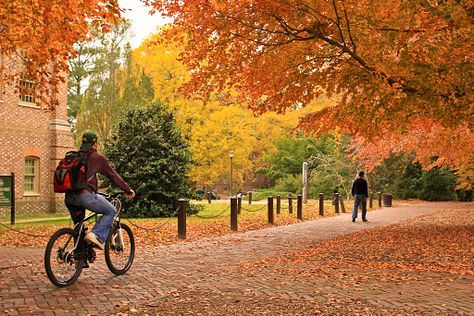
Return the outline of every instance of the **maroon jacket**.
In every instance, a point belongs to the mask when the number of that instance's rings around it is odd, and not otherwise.
[[[123,191],[127,193],[131,193],[131,188],[111,166],[107,158],[97,152],[96,150],[92,149],[85,150],[84,148],[79,151],[88,153],[87,166],[88,166],[87,179],[87,183],[90,188],[95,192],[97,192],[98,187],[96,174],[99,173],[105,176],[111,180],[116,186],[120,187]]]

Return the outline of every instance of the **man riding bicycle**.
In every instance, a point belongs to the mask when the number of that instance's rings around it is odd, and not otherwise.
[[[97,193],[98,186],[96,174],[99,173],[110,179],[113,183],[124,191],[127,197],[131,198],[135,198],[135,193],[121,177],[111,166],[107,158],[97,152],[97,135],[89,130],[82,135],[82,144],[80,147],[80,152],[87,154],[87,187],[78,191],[65,193],[65,203],[75,224],[80,221],[85,217],[85,208],[96,213],[103,214],[102,218],[96,223],[92,230],[85,235],[84,240],[94,244],[101,249],[104,249],[104,244],[107,239],[111,226],[117,210],[113,205],[102,196]]]

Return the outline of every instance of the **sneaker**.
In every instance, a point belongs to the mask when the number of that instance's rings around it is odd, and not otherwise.
[[[352,218],[352,222],[355,222],[356,220],[356,218]]]
[[[100,242],[100,241],[97,237],[93,232],[90,232],[85,235],[84,240],[93,244],[99,248],[99,249],[103,250],[104,248],[104,243]]]
[[[367,219],[363,219],[363,222],[367,222],[368,220]]]

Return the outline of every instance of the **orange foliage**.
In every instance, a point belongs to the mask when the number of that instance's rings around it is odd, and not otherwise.
[[[390,150],[418,148],[426,143],[418,155],[424,158],[439,155],[445,160],[459,166],[472,159],[472,129],[474,122],[473,74],[474,46],[472,39],[472,24],[471,1],[426,1],[332,0],[320,1],[298,0],[252,0],[230,1],[180,0],[147,0],[146,2],[162,13],[174,19],[173,28],[167,33],[178,39],[186,38],[188,44],[181,57],[193,76],[183,90],[205,98],[212,90],[224,91],[231,87],[239,90],[242,101],[257,112],[275,111],[281,112],[289,108],[299,108],[306,105],[323,93],[337,96],[337,103],[320,111],[309,114],[301,123],[301,127],[308,131],[320,133],[336,130],[365,138],[379,148]],[[427,132],[429,137],[417,140],[417,135]]]
[[[43,107],[53,107],[56,101],[55,96],[58,84],[65,81],[68,68],[67,60],[70,54],[74,54],[73,44],[88,37],[89,23],[107,32],[109,23],[115,23],[116,18],[120,16],[120,11],[117,0],[88,0],[66,1],[42,0],[1,0],[0,5],[0,55],[16,59],[22,66],[3,70],[1,74],[6,82],[14,84],[19,76],[36,82],[38,99],[43,100]],[[52,97],[52,104],[44,104],[45,96]]]

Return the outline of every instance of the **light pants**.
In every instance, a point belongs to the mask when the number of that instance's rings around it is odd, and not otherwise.
[[[103,215],[99,221],[95,225],[92,230],[92,231],[98,238],[101,242],[105,243],[107,239],[112,223],[116,213],[116,209],[110,202],[106,200],[104,196],[92,192],[83,193],[74,196],[77,203],[81,206],[93,212],[98,213]]]

